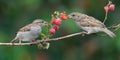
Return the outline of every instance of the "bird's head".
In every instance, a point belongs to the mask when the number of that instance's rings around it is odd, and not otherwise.
[[[75,20],[76,22],[76,20],[80,20],[83,16],[83,14],[78,12],[72,12],[74,13],[70,13],[68,16],[68,18],[71,18]]]
[[[49,25],[46,21],[39,19],[37,19],[33,21],[33,24],[38,24],[40,26],[49,26]]]

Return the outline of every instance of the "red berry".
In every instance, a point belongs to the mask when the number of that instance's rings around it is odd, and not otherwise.
[[[110,4],[109,9],[109,10],[114,11],[115,9],[115,5],[114,4]]]
[[[68,18],[66,14],[64,13],[59,17],[63,20],[66,20]]]
[[[51,23],[54,24],[55,24],[55,20],[52,20]]]
[[[109,11],[109,7],[107,6],[105,6],[104,9],[106,13]]]
[[[55,29],[53,29],[53,28],[49,30],[50,34],[54,34],[56,32]]]
[[[55,25],[54,27],[53,25],[53,29],[55,29],[55,31],[58,31],[59,27],[60,26]]]
[[[56,19],[54,24],[58,25],[59,27],[62,23],[62,20],[58,19]]]

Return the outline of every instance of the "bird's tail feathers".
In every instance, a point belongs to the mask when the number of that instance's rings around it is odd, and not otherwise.
[[[19,39],[17,37],[15,38],[10,42],[13,43]]]
[[[114,38],[116,35],[111,31],[106,28],[104,28],[103,31],[111,37]]]

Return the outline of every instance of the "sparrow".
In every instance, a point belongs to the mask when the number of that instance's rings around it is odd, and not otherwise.
[[[37,19],[32,22],[32,23],[25,26],[20,29],[19,30],[16,35],[16,37],[10,42],[13,43],[18,40],[19,40],[19,43],[21,43],[21,41],[29,41],[30,42],[35,41],[35,40],[40,34],[42,30],[43,25],[44,26],[48,26],[48,23],[46,21],[39,19]]]
[[[79,27],[87,32],[87,34],[90,34],[100,32],[104,32],[108,35],[113,38],[114,37],[116,36],[114,33],[107,29],[105,25],[100,21],[99,20],[94,18],[94,17],[86,15],[87,14],[83,14],[78,12],[72,12],[74,13],[70,13],[68,16],[68,18],[70,18],[74,20],[77,24]]]

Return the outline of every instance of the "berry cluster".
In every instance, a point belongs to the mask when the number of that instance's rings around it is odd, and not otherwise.
[[[52,27],[49,31],[52,36],[55,32],[57,32],[59,28],[59,27],[62,23],[63,20],[67,20],[68,17],[67,16],[65,12],[61,13],[60,14],[57,10],[56,12],[55,10],[54,15],[52,15],[52,19],[51,24],[52,22]]]
[[[111,3],[113,2],[109,1],[109,4],[108,2],[107,6],[104,7],[105,12],[108,13],[110,11],[114,11],[115,9],[115,5]]]

